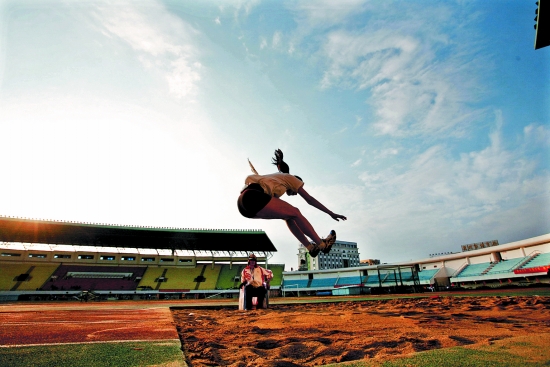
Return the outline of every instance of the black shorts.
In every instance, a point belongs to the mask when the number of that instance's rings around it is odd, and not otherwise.
[[[271,196],[265,193],[259,184],[250,184],[240,195],[238,199],[238,208],[240,213],[245,217],[250,218],[254,218],[258,212],[262,209],[268,204],[271,199]]]

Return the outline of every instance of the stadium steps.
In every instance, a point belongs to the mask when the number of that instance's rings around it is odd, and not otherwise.
[[[8,291],[35,290],[41,288],[49,280],[50,276],[54,273],[58,266],[57,264],[38,264],[34,265],[26,264],[9,264],[1,263],[0,280],[0,291]]]
[[[240,283],[240,274],[244,266],[240,265],[234,265],[230,266],[229,264],[223,264],[221,268],[220,273],[218,279],[216,283],[216,289],[220,289],[222,290],[229,289],[233,289],[237,287]],[[238,277],[238,281],[234,280]]]
[[[465,267],[464,268],[456,277],[459,278],[469,277],[476,276],[480,276],[483,272],[485,270],[491,265],[488,261],[484,263],[474,264],[470,264]]]
[[[422,270],[422,271],[418,273],[418,280],[421,281],[431,281],[432,279],[437,273],[440,269],[431,269],[427,270]]]
[[[337,278],[313,278],[312,283],[311,282],[310,287],[317,288],[334,288],[337,281]]]
[[[486,269],[481,272],[481,275],[485,275],[489,272],[495,267],[496,263],[495,264],[494,262],[490,264]]]
[[[30,274],[33,270],[35,267],[36,266],[31,266],[26,272],[18,276],[17,280],[13,287],[9,290],[12,291],[14,291],[18,289],[18,288],[22,283],[22,282],[27,280],[30,276]]]
[[[1,263],[2,268],[0,274],[0,290],[4,291],[8,291],[14,286],[16,277],[27,270],[29,265],[25,264],[21,265],[22,264],[9,264]]]
[[[196,284],[194,289],[197,290],[199,289],[201,281],[204,281],[204,274],[206,267],[206,265],[203,265],[201,271],[200,275],[193,280],[197,283]]]
[[[515,269],[519,267],[525,260],[529,259],[529,257],[521,257],[519,258],[510,259],[506,260],[502,260],[499,262],[492,265],[489,270],[485,272],[485,275],[497,274],[506,273],[511,273]]]
[[[371,287],[378,287],[380,286],[379,279],[378,275],[369,275],[364,282],[364,285]]]
[[[285,265],[283,264],[272,264],[274,265],[269,265],[269,269],[273,272],[273,278],[270,283],[271,287],[280,287],[282,283],[283,279],[283,275],[282,274],[284,271]]]
[[[161,286],[162,282],[158,279],[156,280],[157,282],[157,286],[156,284],[155,290],[159,290]],[[165,279],[166,274],[168,269],[165,268],[163,271],[163,272],[159,278]]]
[[[524,265],[523,264],[522,268],[529,268],[542,266],[546,266],[550,265],[550,253],[540,253],[535,256],[528,262]]]
[[[154,267],[148,266],[141,279],[136,289],[155,289],[158,283],[156,281],[163,273],[166,268]]]
[[[527,256],[526,256],[525,260],[522,261],[517,267],[517,269],[521,269],[525,267],[525,265],[540,254],[541,253],[537,251]]]
[[[413,274],[411,271],[407,271],[406,273],[405,271],[401,273],[401,280],[404,282],[410,282],[414,281]]]
[[[166,282],[162,282],[161,285],[160,290],[190,290],[195,289],[196,285],[195,279],[201,274],[202,269],[202,265],[198,265],[197,267],[191,268],[165,267],[160,269],[169,269],[166,273]],[[158,270],[155,267],[154,270]],[[160,274],[161,272],[157,273]]]
[[[392,286],[397,285],[398,279],[398,277],[396,273],[390,272],[391,273],[387,273],[382,283],[383,285],[387,285]]]
[[[287,291],[291,291],[293,290],[306,288],[309,281],[306,279],[294,279],[292,280],[284,280],[283,283],[283,288],[287,289]]]
[[[215,290],[217,281],[219,277],[221,270],[221,265],[218,264],[213,266],[207,263],[201,273],[202,279],[198,284],[197,290]]]
[[[32,276],[28,283],[24,284],[19,287],[19,290],[27,290],[44,289],[43,287],[48,283],[55,271],[59,268],[60,264],[41,264],[36,267],[33,271]]]

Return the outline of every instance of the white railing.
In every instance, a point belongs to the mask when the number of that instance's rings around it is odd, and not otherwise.
[[[283,297],[286,297],[286,288],[296,287],[296,289],[298,297],[299,297],[299,289],[298,291],[299,285],[297,284],[292,284],[288,286],[285,286],[283,283],[282,291]]]
[[[451,277],[456,277],[469,265],[467,261],[466,263],[463,264],[458,270],[453,273]]]
[[[210,296],[206,297],[206,299],[212,298],[222,294],[233,293],[236,291],[233,289],[229,289],[231,290],[225,290],[216,294],[214,294]]]
[[[529,254],[527,258],[528,259],[526,259],[516,266],[515,269],[518,269],[522,267],[532,260],[541,253],[540,251],[536,250]]]

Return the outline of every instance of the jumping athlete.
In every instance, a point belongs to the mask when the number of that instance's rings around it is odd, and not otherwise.
[[[325,239],[320,238],[309,222],[301,213],[299,209],[280,199],[283,194],[294,195],[298,194],[309,204],[326,213],[337,221],[348,219],[344,216],[334,213],[305,191],[303,182],[300,177],[289,174],[289,165],[283,161],[283,152],[277,148],[272,163],[277,166],[279,172],[266,175],[259,175],[251,164],[252,171],[256,174],[246,177],[245,186],[238,199],[238,207],[240,212],[244,217],[256,219],[284,219],[289,229],[299,242],[307,248],[311,257],[316,257],[320,251],[328,254],[336,239],[336,233],[333,229]],[[311,243],[307,238],[311,239]]]

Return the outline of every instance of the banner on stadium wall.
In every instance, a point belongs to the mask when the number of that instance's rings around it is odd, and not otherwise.
[[[548,272],[549,268],[550,270],[550,265],[546,265],[548,266],[531,267],[533,268],[518,269],[514,270],[514,273],[517,274],[526,274],[533,273]]]
[[[461,246],[463,252],[475,250],[485,248],[496,246],[500,245],[499,244],[498,240],[491,240],[493,241],[488,241],[470,244],[464,245]]]

